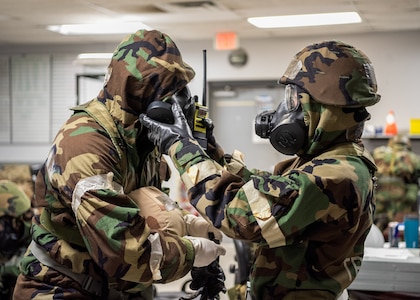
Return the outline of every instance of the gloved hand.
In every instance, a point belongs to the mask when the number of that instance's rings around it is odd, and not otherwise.
[[[223,270],[219,264],[216,259],[210,265],[203,267],[198,268],[194,266],[191,271],[191,276],[192,280],[189,287],[193,290],[199,290],[199,294],[201,294],[201,299],[219,299],[218,295],[221,292],[226,293],[226,288],[224,282],[226,278]]]
[[[225,255],[226,251],[224,247],[208,239],[204,238],[188,236],[184,236],[192,242],[193,247],[195,251],[195,259],[193,265],[195,267],[202,267],[210,265],[214,261],[221,255]]]
[[[206,128],[206,133],[207,145],[206,152],[209,156],[209,157],[217,162],[221,163],[222,157],[223,159],[224,152],[221,146],[217,143],[215,138],[213,134],[214,126],[213,121],[209,118],[203,119],[203,123]]]
[[[194,139],[192,132],[184,115],[181,108],[178,103],[174,102],[171,106],[172,112],[175,120],[174,124],[169,124],[156,121],[148,117],[144,114],[139,115],[139,119],[142,125],[149,129],[148,136],[149,140],[153,142],[158,148],[160,152],[164,154],[168,154],[169,148],[176,142],[184,138],[189,138]]]
[[[206,221],[202,216],[196,216],[192,214],[187,214],[183,216],[186,226],[187,235],[197,237],[210,238],[211,234],[214,238],[211,240],[216,240],[221,243],[223,236],[220,230],[219,230],[210,223]]]

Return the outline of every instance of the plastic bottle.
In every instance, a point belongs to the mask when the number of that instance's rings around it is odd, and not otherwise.
[[[386,120],[385,132],[384,130],[385,135],[390,135],[392,136],[397,134],[398,133],[397,126],[395,121],[395,117],[393,109],[392,111],[391,109],[387,115]]]

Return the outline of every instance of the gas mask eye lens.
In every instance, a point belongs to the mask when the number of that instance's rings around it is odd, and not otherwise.
[[[299,106],[300,102],[299,102],[297,89],[296,85],[288,84],[285,88],[285,96],[284,101],[286,102],[287,108],[289,112],[296,110]]]

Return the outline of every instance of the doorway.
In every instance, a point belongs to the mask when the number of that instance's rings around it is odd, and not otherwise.
[[[277,80],[266,80],[262,81],[243,81],[221,82],[208,82],[209,114],[215,125],[214,134],[217,141],[223,148],[226,153],[231,153],[236,149],[243,153],[246,165],[250,168],[255,168],[267,171],[272,171],[276,163],[289,157],[282,154],[275,150],[271,145],[268,139],[262,139],[255,134],[254,125],[255,116],[260,112],[276,108],[284,96],[284,86],[277,84]]]

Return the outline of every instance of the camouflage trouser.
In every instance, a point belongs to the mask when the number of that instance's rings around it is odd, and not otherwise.
[[[69,300],[67,299],[76,300],[136,300],[149,300],[153,299],[153,292],[152,287],[145,293],[143,291],[141,295],[137,294],[132,294],[112,292],[107,295],[104,295],[97,297],[84,291],[82,287],[75,281],[54,270],[50,269],[46,277],[43,278],[48,278],[48,282],[40,282],[29,278],[21,274],[17,280],[13,300],[27,300],[31,299],[44,300],[54,300],[58,299]]]
[[[110,287],[110,283],[104,278],[95,273],[95,278],[92,276],[74,272],[70,269],[52,260],[46,252],[34,242],[29,245],[30,252],[27,256],[28,259],[24,268],[25,270],[18,278],[14,295],[15,300],[41,299],[45,300],[52,299],[108,300],[149,300],[153,299],[153,287],[151,286],[140,292],[134,294],[118,291]]]

